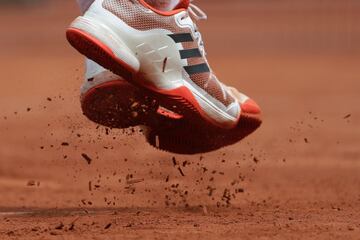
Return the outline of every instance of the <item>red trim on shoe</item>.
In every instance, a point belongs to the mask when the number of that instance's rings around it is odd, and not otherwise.
[[[190,0],[180,0],[179,4],[173,9],[186,9],[188,8],[190,4]]]
[[[186,87],[184,86],[175,89],[169,90],[165,90],[152,87],[148,86],[148,88],[152,89],[152,90],[161,94],[164,95],[168,96],[168,98],[177,99],[177,101],[182,102],[182,105],[187,105],[187,108],[194,112],[195,112],[201,116],[205,121],[212,125],[214,125],[220,128],[226,129],[230,129],[235,127],[239,121],[241,115],[239,115],[233,126],[228,126],[224,128],[224,125],[220,123],[209,117],[205,111],[202,108],[191,91]],[[180,97],[181,99],[178,98]]]
[[[154,12],[160,15],[165,16],[172,16],[178,13],[186,10],[188,8],[175,8],[174,10],[170,11],[162,11],[155,8],[143,0],[139,0],[139,3],[143,5],[144,7],[148,8]],[[180,7],[184,7],[184,5],[180,5]],[[185,0],[187,1],[189,0]]]
[[[177,119],[182,119],[183,117],[183,116],[176,113],[165,108],[160,106],[157,111],[158,114],[169,118],[179,120]]]
[[[67,29],[66,34],[69,42],[79,51],[79,50],[78,46],[74,46],[71,40],[73,38],[78,39],[84,39],[91,42],[100,48],[110,56],[117,62],[122,66],[124,75],[121,76],[124,78],[130,78],[133,76],[132,75],[136,74],[136,70],[132,68],[129,64],[118,58],[110,48],[104,44],[99,40],[88,33],[85,32],[79,29],[71,27]],[[81,53],[85,55],[87,54]]]
[[[257,103],[253,100],[251,99],[246,100],[242,105],[241,103],[241,108],[244,113],[255,114],[260,114],[261,112],[261,110]]]

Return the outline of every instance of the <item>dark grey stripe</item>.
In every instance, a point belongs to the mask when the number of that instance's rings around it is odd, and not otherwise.
[[[177,34],[169,34],[168,36],[172,38],[176,43],[188,42],[192,42],[194,41],[191,34],[189,33],[181,33]]]
[[[196,57],[202,57],[202,55],[199,49],[195,48],[196,49],[190,49],[180,50],[180,53],[181,59],[186,59]]]
[[[205,63],[196,65],[188,66],[184,66],[184,68],[189,75],[191,75],[199,73],[203,73],[210,72],[210,70],[207,64]]]

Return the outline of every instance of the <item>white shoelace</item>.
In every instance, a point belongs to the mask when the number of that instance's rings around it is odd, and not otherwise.
[[[190,2],[189,9],[188,7],[189,12],[192,16],[194,19],[199,20],[206,20],[207,18],[207,17],[206,13],[202,10],[196,5],[192,3],[194,1],[192,0]]]
[[[193,1],[194,0],[190,0],[190,3],[188,8],[188,12],[192,19],[197,20],[195,21],[206,20],[207,18],[207,14],[196,5],[192,3]],[[204,43],[201,35],[196,24],[194,22],[194,29],[197,36],[197,38],[198,44],[204,56],[206,55],[205,49],[204,47]]]

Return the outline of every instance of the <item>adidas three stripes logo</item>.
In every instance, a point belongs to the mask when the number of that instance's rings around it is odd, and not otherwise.
[[[188,66],[184,66],[185,71],[190,75],[201,73],[211,72],[210,71],[210,69],[207,63],[203,63],[201,64],[194,65]],[[173,39],[174,43],[194,42],[194,40],[191,34],[189,33],[179,33],[177,34],[169,34],[168,36]],[[195,49],[189,49],[179,50],[181,59],[186,59],[198,57],[202,57],[202,55],[199,49],[197,48],[193,48]]]

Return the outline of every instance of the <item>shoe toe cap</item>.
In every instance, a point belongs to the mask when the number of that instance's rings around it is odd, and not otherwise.
[[[241,104],[241,109],[243,113],[250,114],[261,114],[261,110],[258,104],[253,100],[249,98]]]

